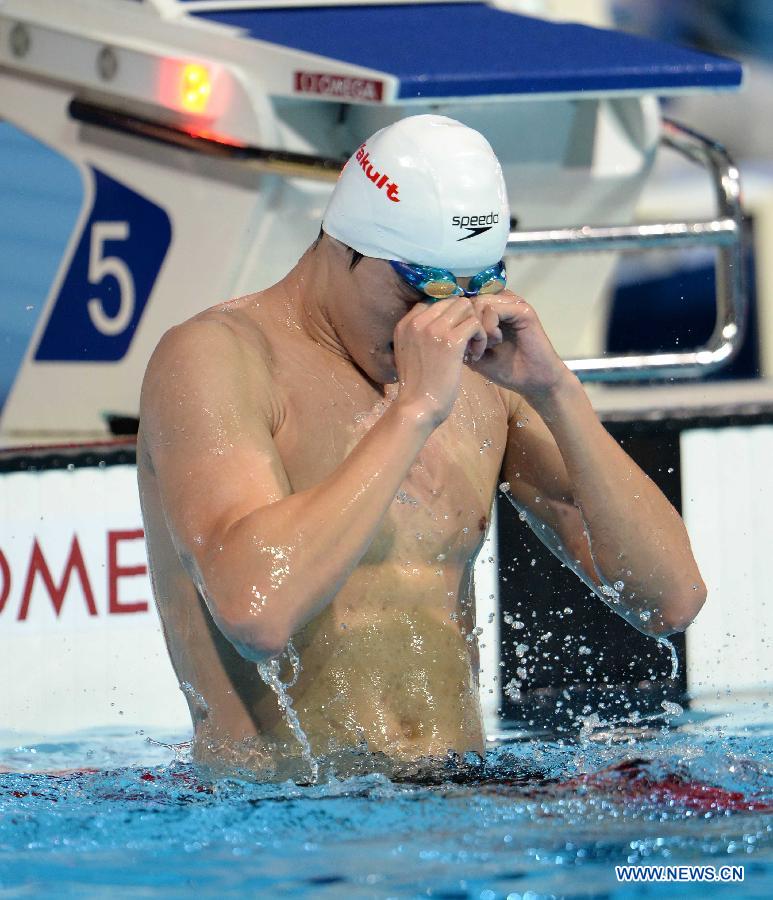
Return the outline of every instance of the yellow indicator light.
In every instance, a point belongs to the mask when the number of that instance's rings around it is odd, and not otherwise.
[[[212,87],[210,74],[207,68],[199,64],[185,64],[182,72],[181,87],[181,101],[184,109],[191,112],[201,113],[205,111],[210,98]]]

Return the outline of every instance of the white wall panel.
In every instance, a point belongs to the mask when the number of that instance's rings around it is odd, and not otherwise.
[[[498,728],[498,710],[501,704],[501,688],[499,610],[499,576],[497,530],[497,505],[495,501],[492,508],[486,539],[475,561],[474,576],[476,611],[476,628],[482,629],[478,637],[480,666],[479,679],[480,698],[485,728],[489,734]]]
[[[682,432],[681,453],[683,510],[694,551],[709,592],[707,603],[687,634],[688,685],[691,691],[717,690],[773,684],[773,604],[770,587],[773,558],[773,426],[756,426],[739,428],[699,429]]]

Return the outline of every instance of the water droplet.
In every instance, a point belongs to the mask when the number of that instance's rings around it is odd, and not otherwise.
[[[676,703],[665,700],[661,702],[661,706],[667,715],[672,716],[681,716],[684,712],[683,708],[677,703]]]

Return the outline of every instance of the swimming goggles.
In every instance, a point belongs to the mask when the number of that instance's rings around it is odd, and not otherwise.
[[[439,300],[454,296],[472,297],[481,294],[497,293],[505,289],[507,276],[503,259],[471,277],[467,289],[462,288],[452,272],[445,269],[411,264],[390,260],[390,264],[394,270],[407,284],[423,293],[433,300]]]

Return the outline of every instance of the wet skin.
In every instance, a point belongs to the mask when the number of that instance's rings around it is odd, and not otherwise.
[[[483,540],[498,479],[510,482],[510,495],[559,555],[610,605],[605,586],[617,583],[613,608],[638,629],[657,636],[687,627],[706,597],[683,523],[666,499],[601,426],[581,386],[555,353],[532,307],[508,291],[491,298],[454,298],[427,306],[380,260],[364,259],[353,273],[347,248],[325,236],[277,286],[213,308],[165,334],[154,353],[143,384],[138,449],[138,475],[152,581],[171,657],[188,701],[195,727],[194,756],[217,772],[246,771],[262,778],[298,775],[299,746],[255,664],[279,658],[291,638],[303,668],[289,695],[315,755],[332,757],[339,772],[358,770],[364,745],[376,769],[391,771],[384,760],[410,761],[485,748],[478,698],[471,564]]]
[[[449,750],[482,752],[484,743],[477,691],[477,648],[474,636],[471,562],[482,543],[507,440],[507,408],[500,389],[464,366],[459,394],[450,416],[429,436],[362,560],[327,608],[292,638],[303,668],[290,694],[314,753],[324,755],[367,742],[368,750],[399,759],[445,756]],[[285,723],[273,693],[263,684],[254,664],[243,658],[218,629],[175,546],[167,525],[153,467],[142,430],[138,440],[138,474],[154,590],[170,653],[180,682],[193,686],[187,697],[195,727],[195,757],[215,768],[242,766],[259,771],[300,750]],[[233,330],[246,354],[268,363],[273,401],[273,438],[294,493],[323,481],[343,460],[395,398],[397,385],[377,385],[355,366],[318,345],[301,329],[292,301],[271,290],[208,311],[197,318]]]

